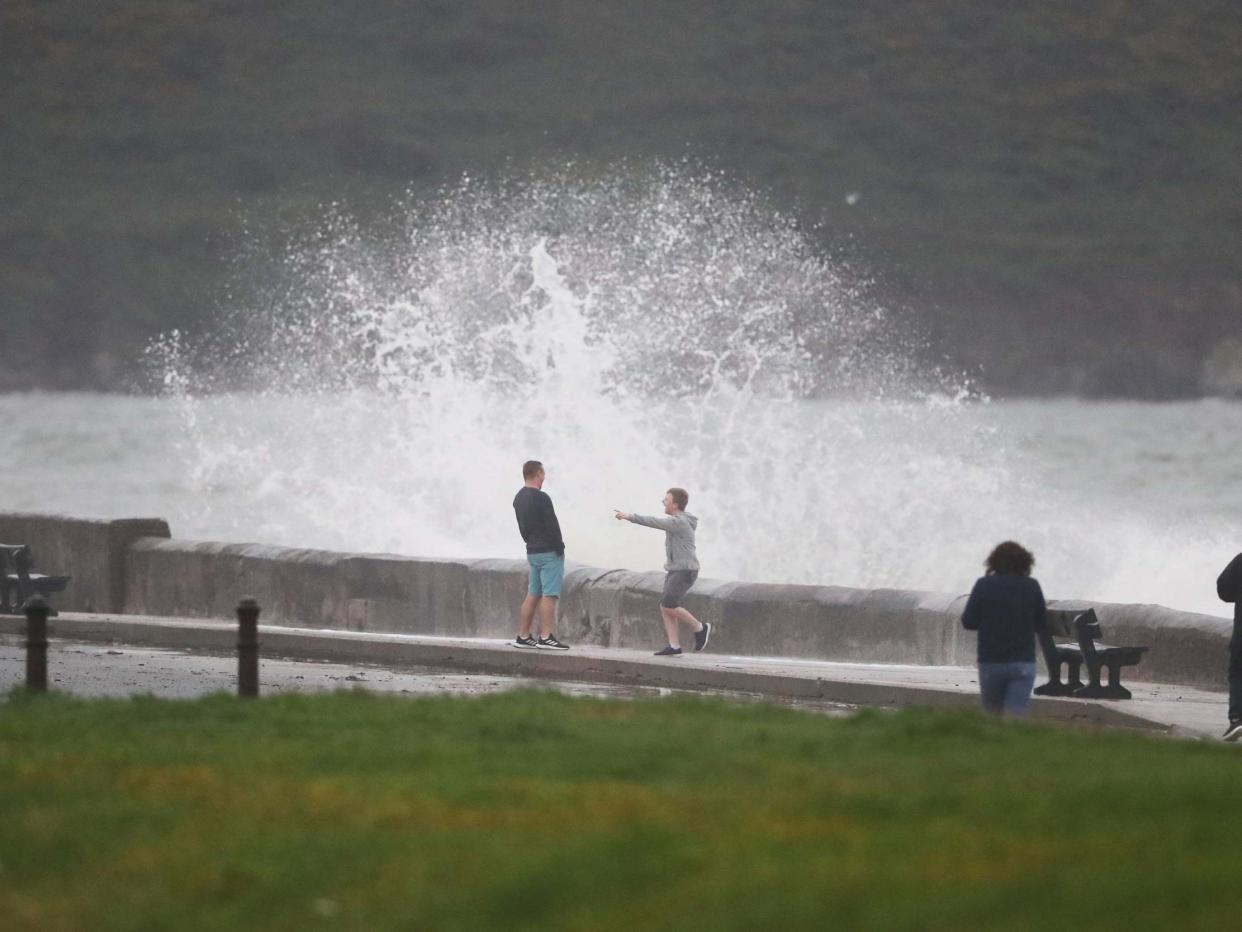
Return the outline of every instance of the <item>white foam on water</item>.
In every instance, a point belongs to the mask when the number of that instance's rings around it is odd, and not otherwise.
[[[1125,493],[1086,500],[1059,480],[1054,460],[1022,448],[1022,433],[993,405],[941,373],[922,373],[908,336],[825,258],[795,224],[718,178],[669,169],[634,178],[581,179],[570,173],[503,186],[464,182],[435,202],[409,206],[399,235],[369,231],[335,213],[289,249],[262,301],[229,309],[210,337],[168,336],[151,350],[166,393],[183,412],[181,449],[195,497],[174,516],[177,525],[228,539],[431,556],[517,556],[522,552],[510,505],[526,458],[543,460],[572,559],[601,566],[659,568],[663,550],[658,534],[612,520],[612,508],[653,513],[671,484],[690,489],[705,577],[961,591],[969,586],[990,546],[1011,536],[1034,548],[1049,596],[1159,602],[1220,613],[1205,585],[1237,522],[1159,518],[1127,507]]]

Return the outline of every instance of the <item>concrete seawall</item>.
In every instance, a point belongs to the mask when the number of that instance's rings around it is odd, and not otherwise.
[[[70,591],[56,603],[66,609],[187,617],[228,618],[241,595],[254,595],[264,607],[263,623],[360,631],[471,637],[504,637],[512,633],[516,608],[524,593],[526,569],[524,560],[455,560],[303,550],[262,545],[171,540],[166,522],[151,520],[93,522],[55,516],[0,515],[0,540],[32,544],[41,567],[75,575]],[[716,653],[861,662],[937,665],[973,663],[975,637],[959,627],[963,595],[901,590],[745,583],[701,579],[686,600],[690,611],[715,625],[711,648]],[[1060,601],[1054,607],[1095,607],[1110,643],[1149,645],[1152,652],[1129,676],[1140,680],[1222,686],[1230,621],[1153,606]],[[570,564],[566,573],[557,631],[568,643],[646,649],[662,643],[657,607],[663,575]]]
[[[144,538],[131,545],[126,565],[126,613],[186,617],[228,617],[241,593],[253,594],[263,606],[265,622],[368,632],[498,637],[512,633],[516,609],[525,591],[526,564],[519,560],[436,560],[385,555],[363,555],[251,545]],[[687,607],[699,617],[717,625],[712,648],[731,654],[922,664],[968,663],[973,656],[973,636],[959,628],[960,598],[932,593],[724,582],[703,579],[688,596]],[[640,573],[571,564],[565,577],[557,632],[569,642],[609,647],[654,648],[663,644],[656,608],[664,576],[659,573]]]
[[[90,519],[38,514],[0,513],[0,543],[29,544],[34,555],[36,570],[51,575],[70,574],[73,578],[67,590],[55,597],[54,603],[64,610],[92,612],[118,612],[124,609],[128,551],[134,541],[144,538],[169,538],[169,525],[162,519]]]

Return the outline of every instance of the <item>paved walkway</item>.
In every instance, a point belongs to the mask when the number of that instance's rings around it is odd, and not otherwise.
[[[641,651],[581,646],[567,652],[517,650],[508,640],[447,638],[261,626],[264,685],[276,689],[349,687],[394,688],[412,692],[483,691],[490,679],[494,688],[509,688],[537,679],[596,694],[619,688],[623,694],[658,694],[662,691],[710,691],[796,702],[825,708],[974,705],[978,698],[974,668],[845,663],[728,656],[707,652],[666,659]],[[71,641],[60,649],[81,651],[98,668],[102,658],[120,658],[142,647],[188,657],[216,654],[211,663],[201,656],[199,674],[166,656],[140,662],[163,664],[173,680],[210,675],[210,691],[233,688],[233,665],[227,659],[235,650],[236,626],[222,621],[66,614],[52,621],[52,634]],[[1191,687],[1133,682],[1133,701],[1111,702],[1035,698],[1034,717],[1090,724],[1137,728],[1194,737],[1216,737],[1224,728],[1226,694]],[[25,620],[4,617],[0,629],[9,645],[0,655],[0,684],[16,681],[20,667],[16,636]],[[103,680],[133,691],[145,691],[132,665],[115,662],[120,672],[103,674]],[[119,656],[88,647],[102,643],[130,645]],[[310,665],[285,663],[290,660],[320,661]],[[360,674],[357,666],[375,668],[373,673]],[[65,669],[83,675],[88,671],[71,666]]]
[[[238,660],[233,656],[192,651],[55,639],[49,653],[49,679],[52,690],[88,697],[120,697],[150,694],[161,698],[180,699],[236,690]],[[263,658],[259,674],[262,695],[356,689],[416,695],[479,695],[521,688],[552,688],[569,695],[614,698],[657,698],[690,692],[657,687],[633,687],[598,683],[549,682],[545,680],[431,668],[390,669],[373,665]],[[0,692],[24,683],[25,669],[24,639],[18,634],[0,634]]]

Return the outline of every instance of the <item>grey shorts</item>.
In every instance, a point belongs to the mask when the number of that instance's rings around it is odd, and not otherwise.
[[[675,570],[667,573],[660,603],[662,607],[671,609],[680,607],[682,600],[697,579],[698,571]]]

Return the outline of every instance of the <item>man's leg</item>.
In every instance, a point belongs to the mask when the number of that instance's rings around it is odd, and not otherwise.
[[[537,604],[541,599],[537,596],[528,594],[522,602],[519,613],[519,627],[518,638],[524,638],[529,637]]]
[[[1233,635],[1230,644],[1230,658],[1228,670],[1229,694],[1229,707],[1228,716],[1231,723],[1242,720],[1242,624],[1235,620]]]
[[[694,651],[701,651],[706,646],[709,635],[708,627],[693,616],[681,603],[686,594],[697,579],[697,572],[687,571],[671,571],[666,575],[663,596],[660,603],[662,619],[669,634],[669,644],[674,647],[680,647],[678,628],[680,624],[689,625],[694,634]]]
[[[540,586],[543,597],[540,601],[539,609],[540,621],[540,638],[550,637],[555,622],[559,596],[563,578],[564,558],[554,554],[548,554],[542,560],[540,566]]]
[[[687,609],[679,606],[670,612],[678,622],[690,625],[695,632],[702,630],[703,624],[690,613]]]
[[[539,599],[540,633],[540,638],[546,638],[551,634],[556,616],[558,601],[558,596],[545,596]]]
[[[690,625],[693,632],[694,650],[698,652],[706,649],[711,633],[711,624],[698,621],[685,607],[679,606],[672,613],[678,622]]]
[[[675,609],[669,609],[661,604],[660,609],[661,618],[666,632],[668,645],[676,649],[680,649],[680,644],[678,622]]]
[[[675,648],[680,648],[679,623],[689,624],[696,633],[703,629],[703,625],[681,606],[681,600],[697,578],[697,574],[684,571],[670,571],[666,574],[660,606],[661,616],[668,638],[669,645]]]
[[[1009,716],[1024,716],[1029,711],[1036,674],[1036,667],[1034,663],[1020,662],[1009,664],[1010,669],[1004,695],[1004,713]]]
[[[977,669],[980,689],[981,703],[985,711],[995,714],[1002,714],[1004,707],[1004,701],[1007,678],[1002,669],[1005,665],[996,663],[979,663]]]
[[[537,604],[542,593],[540,568],[535,557],[528,554],[528,592],[519,610],[519,627],[518,638],[524,638],[529,637]]]

